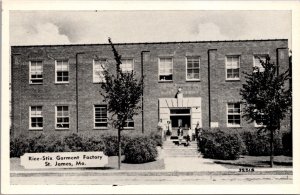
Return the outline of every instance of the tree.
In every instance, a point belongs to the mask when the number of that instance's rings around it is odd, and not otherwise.
[[[134,71],[128,72],[122,72],[120,65],[122,64],[121,56],[117,51],[114,46],[110,38],[108,40],[112,48],[113,53],[116,64],[116,71],[113,73],[110,72],[107,67],[101,67],[104,69],[103,74],[104,74],[105,82],[102,82],[100,94],[104,97],[104,100],[107,104],[108,111],[112,114],[111,117],[112,124],[118,131],[118,167],[120,170],[121,162],[121,132],[129,119],[133,119],[133,116],[138,114],[141,107],[139,104],[143,90],[143,76],[138,80],[136,79],[136,75]]]
[[[266,62],[260,59],[260,62],[264,70],[260,70],[258,67],[254,67],[251,73],[244,72],[246,80],[246,82],[242,87],[240,93],[244,102],[243,117],[252,122],[255,121],[260,122],[262,126],[261,129],[262,130],[270,133],[270,166],[273,167],[274,149],[274,135],[275,131],[280,129],[280,121],[285,118],[287,113],[291,107],[292,101],[291,102],[292,94],[291,89],[287,85],[290,78],[289,69],[283,73],[279,74],[277,68],[274,64],[270,62],[270,58],[268,55],[266,58]]]

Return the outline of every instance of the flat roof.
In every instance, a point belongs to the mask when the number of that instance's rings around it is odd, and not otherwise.
[[[224,40],[206,41],[182,41],[164,42],[139,42],[121,43],[112,43],[115,45],[131,45],[148,44],[169,44],[188,43],[208,43],[227,42],[246,42],[265,41],[288,41],[288,39],[254,39],[252,40]],[[47,47],[66,46],[85,46],[110,45],[109,43],[92,43],[88,44],[66,44],[48,45],[13,45],[10,47]]]

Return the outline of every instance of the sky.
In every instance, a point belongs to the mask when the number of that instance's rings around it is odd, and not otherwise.
[[[153,42],[176,41],[196,41],[219,40],[272,39],[288,39],[291,44],[291,11],[10,11],[10,45],[16,45],[75,44],[104,43],[108,43],[108,37],[111,37],[114,43],[135,42]]]

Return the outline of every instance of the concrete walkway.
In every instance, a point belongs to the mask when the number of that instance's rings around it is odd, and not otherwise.
[[[224,171],[228,170],[228,169],[220,165],[216,164],[211,160],[209,159],[205,159],[200,156],[198,157],[168,157],[164,158],[165,166],[165,170],[168,171],[187,171],[198,172],[217,171]]]

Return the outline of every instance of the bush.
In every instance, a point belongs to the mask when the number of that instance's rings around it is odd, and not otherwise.
[[[247,154],[251,156],[265,156],[270,155],[270,137],[269,133],[257,131],[253,131],[255,132],[243,132],[241,135],[245,144],[247,150]],[[280,133],[275,133],[274,136],[274,154],[277,155],[281,155],[283,152],[281,137]]]
[[[290,132],[283,132],[282,134],[282,138],[283,154],[284,154],[288,156],[292,156],[293,147],[292,146],[292,132],[288,131]]]
[[[241,138],[239,134],[235,133],[229,133],[218,129],[216,130],[204,130],[201,135],[202,136],[198,138],[198,147],[201,153],[203,154],[204,158],[220,159],[225,160],[233,160],[238,159],[244,150],[244,146]]]
[[[123,161],[130,163],[144,163],[154,161],[158,154],[156,147],[156,143],[151,138],[144,136],[137,136],[130,140],[125,147],[124,152],[125,156],[125,160]]]
[[[83,136],[82,141],[84,143],[82,147],[82,151],[105,151],[105,145],[103,140],[100,136],[96,136],[90,137]]]
[[[27,138],[24,136],[19,136],[21,137],[14,138],[10,140],[10,157],[19,157],[23,155],[24,153],[28,152],[29,145],[27,141]]]
[[[108,133],[96,136],[95,135],[91,136],[84,134],[79,134],[73,133],[67,134],[63,136],[59,133],[54,133],[46,135],[40,134],[29,136],[21,136],[17,138],[12,138],[10,142],[10,157],[19,157],[26,153],[56,152],[98,151],[104,151],[104,154],[108,156],[118,156],[118,138],[116,132],[108,132]],[[129,133],[122,132],[121,141],[121,145],[122,149],[121,153],[124,154],[124,149],[127,144],[138,137],[146,137],[151,140],[152,140],[155,145],[162,145],[161,136],[157,133],[153,132],[144,134],[138,133],[133,132]]]
[[[156,131],[151,131],[149,135],[150,139],[152,139],[156,144],[156,146],[162,146],[162,139],[161,135],[162,137],[161,133],[160,133]]]
[[[82,141],[82,137],[81,137],[77,134],[75,133],[71,133],[73,134],[66,135],[63,139],[63,141],[65,145],[65,152],[71,152],[82,151],[83,145]]]

